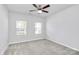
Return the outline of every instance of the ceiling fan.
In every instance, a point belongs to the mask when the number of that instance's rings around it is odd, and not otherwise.
[[[39,13],[44,13],[42,12],[47,13],[49,12],[45,10],[45,9],[51,6],[49,4],[44,6],[43,8],[42,5],[31,4],[37,9],[35,10],[28,10],[31,12],[37,11]]]

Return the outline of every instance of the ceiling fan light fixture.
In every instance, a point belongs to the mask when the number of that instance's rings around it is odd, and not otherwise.
[[[36,11],[40,14],[43,12],[40,10]]]

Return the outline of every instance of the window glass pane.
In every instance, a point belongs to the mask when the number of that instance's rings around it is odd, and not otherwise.
[[[41,34],[42,24],[38,22],[36,23],[35,24],[35,34]]]
[[[26,33],[26,21],[16,21],[16,35],[25,35]]]

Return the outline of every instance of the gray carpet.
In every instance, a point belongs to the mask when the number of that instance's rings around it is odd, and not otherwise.
[[[20,43],[9,45],[9,47],[5,53],[3,54],[6,55],[79,55],[79,52],[71,49],[58,44],[50,41],[48,40],[43,39],[45,40],[40,40],[32,41],[28,42]]]

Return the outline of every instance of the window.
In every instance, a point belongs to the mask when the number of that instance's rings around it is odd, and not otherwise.
[[[26,21],[16,21],[16,35],[26,35]]]
[[[38,23],[35,23],[35,34],[41,34],[42,24],[40,22],[36,22]]]

